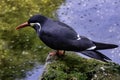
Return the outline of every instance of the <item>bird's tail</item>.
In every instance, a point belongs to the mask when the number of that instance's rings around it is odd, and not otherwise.
[[[111,61],[111,59],[104,55],[100,52],[93,50],[95,51],[83,51],[79,53],[81,53],[92,58],[93,58],[106,62]]]
[[[106,49],[110,49],[118,47],[118,45],[112,44],[101,43],[97,42],[92,42],[96,45],[96,49],[94,50],[101,50]]]

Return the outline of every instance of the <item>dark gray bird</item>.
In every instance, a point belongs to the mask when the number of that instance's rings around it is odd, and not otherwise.
[[[83,54],[88,56],[102,61],[111,60],[111,59],[99,52],[96,50],[110,49],[118,47],[117,45],[111,44],[101,43],[90,40],[87,38],[83,36],[81,36],[72,28],[66,24],[63,23],[58,21],[53,20],[41,15],[35,15],[33,16],[26,22],[18,26],[16,29],[18,29],[28,26],[32,26],[36,31],[40,39],[48,46],[53,49],[57,50],[56,54],[62,55],[64,52],[65,51],[70,51],[81,52]]]

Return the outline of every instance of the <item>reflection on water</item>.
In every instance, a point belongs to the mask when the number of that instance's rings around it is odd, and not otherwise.
[[[23,80],[39,80],[40,75],[41,76],[44,69],[43,65],[38,65],[38,66],[33,69],[33,70],[26,73],[27,75],[27,77]]]
[[[66,23],[72,27],[80,34],[86,36],[91,39],[95,41],[104,42],[113,43],[119,45],[120,45],[120,16],[119,18],[120,10],[120,1],[118,0],[85,0],[66,0],[66,4],[65,2],[58,10],[57,12],[60,20],[61,21],[65,23]],[[103,53],[109,57],[115,62],[120,64],[120,46],[119,48],[110,50],[106,50],[102,51]]]

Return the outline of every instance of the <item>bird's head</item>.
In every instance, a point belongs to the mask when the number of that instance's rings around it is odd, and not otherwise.
[[[41,15],[35,15],[31,17],[27,22],[23,23],[16,27],[16,30],[29,26],[33,27],[34,29],[36,27],[41,28],[41,25],[45,24],[44,23],[47,19],[47,18]]]

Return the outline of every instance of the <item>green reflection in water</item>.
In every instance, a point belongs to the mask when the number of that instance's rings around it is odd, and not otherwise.
[[[0,80],[13,80],[16,78],[20,78],[25,77],[25,73],[34,67],[35,63],[43,63],[45,60],[47,54],[50,49],[43,44],[36,35],[36,34],[34,30],[30,28],[27,28],[17,31],[15,29],[16,26],[26,21],[31,16],[35,14],[40,14],[53,18],[55,18],[55,14],[54,12],[63,1],[63,0],[25,0],[1,0],[0,3]]]

